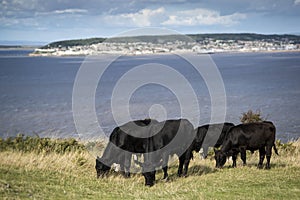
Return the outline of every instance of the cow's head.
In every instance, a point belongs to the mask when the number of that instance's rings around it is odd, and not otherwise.
[[[142,173],[145,179],[145,185],[150,187],[154,185],[155,181],[155,178],[156,170],[148,172],[144,172]]]
[[[218,168],[222,168],[226,162],[227,158],[226,153],[225,153],[220,150],[218,150],[214,149],[215,153],[216,167]]]
[[[112,167],[110,167],[106,165],[102,162],[101,162],[99,157],[98,156],[96,160],[96,164],[95,168],[97,173],[97,178],[101,177],[101,178],[107,174],[111,168]]]

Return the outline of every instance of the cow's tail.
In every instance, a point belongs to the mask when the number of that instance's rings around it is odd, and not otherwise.
[[[263,122],[272,124],[271,128],[270,129],[273,133],[274,131],[274,136],[275,138],[276,128],[272,122],[265,121]],[[274,150],[277,155],[279,155],[278,152],[277,148],[276,147],[275,143],[274,141],[273,146]]]
[[[279,155],[278,152],[277,148],[276,147],[275,142],[273,145],[274,150],[277,155]]]

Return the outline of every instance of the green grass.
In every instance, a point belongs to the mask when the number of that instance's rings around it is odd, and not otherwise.
[[[258,154],[248,154],[247,160],[248,164],[244,168],[240,159],[238,159],[238,167],[234,169],[229,167],[232,163],[228,161],[223,169],[215,169],[215,163],[213,159],[202,160],[195,153],[195,159],[190,163],[189,175],[186,179],[176,177],[177,163],[173,164],[169,169],[170,179],[167,183],[161,180],[162,176],[161,170],[157,175],[157,183],[151,188],[144,186],[144,178],[139,174],[134,175],[130,178],[126,179],[116,173],[111,173],[109,177],[102,179],[96,179],[96,173],[94,168],[95,162],[94,157],[85,151],[81,152],[72,152],[60,154],[54,152],[45,154],[33,152],[7,151],[0,152],[0,197],[3,199],[299,199],[300,195],[300,141],[278,149],[281,156],[273,155],[271,162],[271,170],[260,170],[255,167],[258,161]]]

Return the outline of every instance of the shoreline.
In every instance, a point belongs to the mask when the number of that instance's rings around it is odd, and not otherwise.
[[[171,52],[151,53],[132,54],[124,53],[109,53],[89,54],[63,54],[59,55],[44,53],[46,54],[38,54],[34,53],[34,52],[27,55],[27,56],[32,57],[77,57],[96,56],[111,55],[130,56],[145,56],[156,55],[154,56],[160,55],[189,54],[205,55],[224,54],[231,54],[258,53],[299,53],[300,49],[295,49],[297,50],[282,50],[262,51],[227,51],[207,52],[192,52],[188,51],[176,52],[177,51]],[[21,48],[19,49],[8,49],[10,50],[33,50],[29,48]],[[6,49],[0,49],[0,51],[6,50],[8,50]]]

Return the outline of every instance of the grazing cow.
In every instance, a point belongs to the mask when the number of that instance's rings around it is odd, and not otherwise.
[[[212,147],[219,148],[222,144],[224,140],[226,134],[229,129],[235,125],[232,123],[224,122],[226,123],[214,124],[208,124],[197,128],[197,132],[201,135],[204,135],[205,138],[202,145],[203,151],[202,156],[203,158],[207,158],[208,150],[209,147]]]
[[[180,119],[176,120],[169,120],[157,123],[152,123],[139,133],[141,137],[134,137],[117,128],[113,132],[110,138],[110,142],[106,148],[102,157],[96,160],[96,168],[98,177],[106,172],[111,168],[106,165],[115,162],[124,163],[125,169],[129,169],[132,153],[144,154],[143,173],[146,181],[145,185],[152,186],[155,181],[155,167],[163,166],[164,178],[168,178],[167,170],[167,166],[169,155],[177,154],[180,158],[180,162],[178,170],[178,175],[181,176],[184,167],[183,175],[186,175],[188,168],[189,162],[192,157],[192,147],[199,151],[201,147],[201,145],[197,139],[195,139],[195,132],[192,124],[187,119]]]
[[[145,185],[151,186],[154,185],[155,179],[156,167],[163,166],[164,175],[164,179],[167,179],[168,175],[167,170],[168,159],[170,155],[176,154],[179,158],[178,176],[186,176],[188,171],[188,166],[190,161],[193,157],[193,151],[199,152],[201,148],[205,135],[199,133],[202,132],[196,132],[193,128],[192,124],[187,120],[169,120],[165,122],[163,127],[157,135],[160,135],[157,137],[151,137],[148,141],[147,152],[153,152],[152,155],[144,157],[145,161],[142,164],[142,173],[145,179]],[[160,126],[160,124],[154,124],[151,130],[152,131],[156,129],[155,127]],[[167,144],[169,146],[162,151],[155,152],[156,150],[164,148]],[[172,140],[173,144],[169,144]],[[174,137],[180,135],[176,138]]]
[[[158,123],[158,121],[151,119],[146,119],[144,120],[138,120],[127,123],[119,127],[116,127],[112,132],[109,138],[109,142],[101,158],[97,157],[96,162],[96,166],[95,166],[97,174],[97,178],[101,177],[106,174],[110,171],[112,163],[120,164],[120,169],[124,174],[126,178],[130,176],[129,168],[130,170],[132,153],[144,153],[145,138],[137,138],[126,133],[135,132],[135,129],[141,127],[146,127],[156,123]]]
[[[276,128],[272,122],[264,121],[264,122],[241,124],[233,127],[229,129],[222,145],[221,150],[215,150],[216,167],[221,168],[226,162],[226,156],[232,156],[233,162],[233,167],[236,167],[236,158],[238,153],[241,152],[241,157],[245,166],[246,162],[246,150],[250,150],[252,152],[259,149],[259,157],[260,157],[258,165],[259,168],[262,168],[263,162],[266,155],[266,159],[267,157],[266,169],[270,169],[270,160],[272,153],[272,146],[276,154],[278,154],[275,144],[275,138]]]

